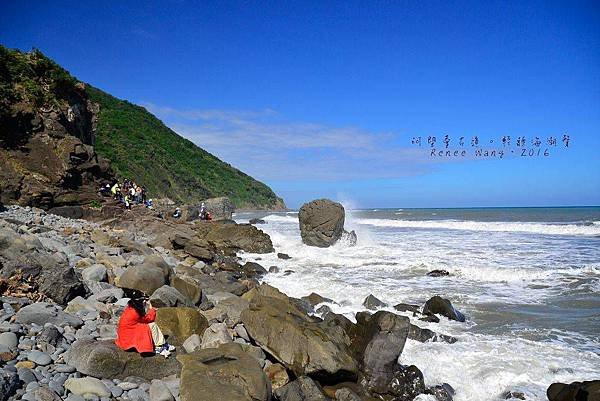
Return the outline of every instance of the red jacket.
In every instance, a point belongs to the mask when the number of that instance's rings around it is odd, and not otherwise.
[[[149,327],[148,323],[154,322],[156,315],[155,309],[151,308],[145,316],[140,316],[134,308],[127,306],[124,311],[119,321],[117,331],[117,338],[115,342],[121,349],[126,350],[134,348],[140,353],[154,352],[154,348],[151,331]]]

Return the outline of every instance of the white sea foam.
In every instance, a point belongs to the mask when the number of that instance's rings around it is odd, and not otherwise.
[[[444,229],[495,232],[517,232],[538,234],[561,235],[578,235],[595,236],[600,235],[600,225],[596,223],[589,225],[567,224],[549,224],[517,222],[492,222],[470,221],[444,220],[422,220],[418,221],[406,220],[378,219],[359,219],[356,223],[367,225],[382,227],[408,228],[425,229]]]
[[[457,390],[456,401],[496,401],[507,390],[523,391],[530,400],[545,400],[546,386],[555,381],[567,382],[597,378],[597,368],[600,364],[600,337],[584,329],[594,322],[585,318],[571,326],[568,320],[559,331],[555,316],[545,319],[538,314],[547,309],[556,310],[552,303],[556,299],[568,303],[568,294],[598,294],[600,290],[600,263],[597,239],[589,236],[600,232],[597,222],[593,225],[522,223],[515,222],[497,223],[461,221],[414,221],[355,218],[354,213],[346,213],[346,228],[357,230],[358,240],[356,247],[340,244],[325,249],[305,246],[301,241],[297,215],[272,214],[264,217],[268,224],[258,226],[270,235],[276,250],[290,255],[293,259],[280,261],[275,254],[241,255],[248,260],[257,260],[266,267],[276,264],[282,273],[267,275],[264,280],[294,297],[302,297],[314,291],[337,302],[328,306],[352,319],[367,295],[372,294],[391,305],[400,302],[421,304],[432,295],[439,294],[451,299],[454,305],[467,315],[467,323],[460,323],[442,318],[439,324],[414,321],[417,325],[459,338],[457,344],[408,342],[400,363],[416,364],[423,372],[428,386],[449,382]],[[451,273],[448,277],[432,278],[425,275],[432,269],[445,269]],[[418,401],[430,401],[426,396],[421,396]],[[289,276],[284,270],[294,270]],[[513,321],[513,315],[523,320]],[[502,307],[496,312],[495,305]]]

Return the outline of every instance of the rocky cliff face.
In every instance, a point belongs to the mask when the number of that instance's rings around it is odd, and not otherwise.
[[[77,81],[61,68],[39,52],[23,53],[0,47],[0,202],[40,207],[46,209],[57,206],[90,203],[98,198],[97,191],[98,187],[112,178],[113,174],[108,161],[99,157],[94,150],[95,135],[98,107],[88,99],[84,84]]]

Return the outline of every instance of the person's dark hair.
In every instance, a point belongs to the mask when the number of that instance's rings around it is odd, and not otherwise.
[[[133,298],[128,301],[128,306],[132,307],[139,315],[141,317],[145,316],[145,311],[144,298]]]

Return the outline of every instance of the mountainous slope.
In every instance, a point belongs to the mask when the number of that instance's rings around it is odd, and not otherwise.
[[[96,152],[112,161],[112,168],[121,176],[130,177],[147,186],[153,198],[165,196],[177,201],[188,203],[216,196],[228,196],[238,208],[280,209],[285,207],[282,200],[267,186],[219,159],[174,132],[144,108],[116,98],[100,90],[88,85],[87,90],[91,100],[100,106],[96,138]]]
[[[44,133],[43,144],[52,144],[54,127],[60,127],[61,134],[76,136],[87,148],[90,158],[103,162],[103,158],[108,159],[117,176],[130,178],[148,188],[150,196],[154,198],[167,197],[179,203],[194,203],[210,197],[228,196],[238,208],[267,209],[285,209],[283,201],[267,186],[219,159],[178,135],[144,108],[116,98],[96,88],[78,81],[65,70],[38,51],[25,53],[0,47],[0,147],[5,149],[4,163],[14,170],[10,187],[5,179],[4,190],[11,189],[12,196],[6,195],[7,200],[12,198],[23,204],[42,205],[49,207],[76,201],[65,202],[54,196],[71,182],[64,184],[73,168],[54,177],[44,171],[42,161],[38,162],[40,168],[34,171],[26,171],[34,153],[28,141],[41,141],[40,133]],[[35,199],[22,197],[21,190],[29,181],[40,187]],[[64,165],[70,154],[62,150],[55,165]],[[52,196],[47,197],[45,183],[54,179]],[[17,166],[9,166],[20,157],[24,160]]]

